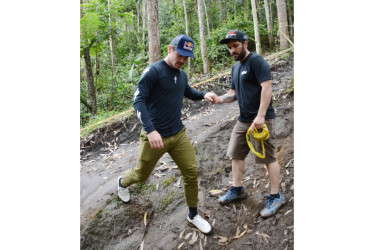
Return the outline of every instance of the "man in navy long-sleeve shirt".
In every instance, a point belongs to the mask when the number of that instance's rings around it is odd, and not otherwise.
[[[144,70],[138,83],[133,98],[133,105],[137,116],[142,125],[137,165],[133,168],[125,172],[123,176],[119,177],[118,186],[118,195],[125,202],[130,201],[130,194],[128,188],[131,184],[147,180],[161,156],[168,152],[177,165],[182,174],[185,188],[185,197],[189,212],[187,219],[190,223],[194,225],[203,233],[208,233],[212,230],[210,224],[199,215],[197,214],[198,192],[198,186],[196,162],[193,148],[185,132],[186,129],[181,121],[181,110],[184,97],[194,100],[206,99],[212,103],[217,96],[213,92],[205,93],[192,88],[189,85],[186,73],[180,69],[184,64],[188,57],[193,57],[193,48],[194,44],[191,38],[185,35],[177,35],[168,47],[168,54],[166,58],[150,65]]]

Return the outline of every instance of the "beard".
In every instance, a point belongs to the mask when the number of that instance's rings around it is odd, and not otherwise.
[[[244,49],[244,47],[243,47],[241,52],[239,52],[241,53],[237,55],[237,57],[234,56],[235,54],[232,55],[235,61],[241,61],[244,57],[246,53]]]

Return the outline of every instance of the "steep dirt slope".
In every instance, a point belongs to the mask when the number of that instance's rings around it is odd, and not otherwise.
[[[140,125],[134,115],[123,122],[118,122],[95,131],[81,142],[81,249],[136,249],[140,247],[147,249],[199,249],[201,244],[202,249],[293,249],[293,172],[293,93],[289,93],[289,84],[293,78],[293,59],[287,62],[281,61],[271,62],[273,71],[273,100],[277,115],[276,122],[277,156],[281,166],[281,190],[288,202],[277,215],[265,220],[260,217],[259,213],[270,190],[267,171],[262,165],[255,165],[252,153],[246,160],[246,170],[244,176],[244,186],[249,195],[245,200],[225,206],[219,205],[217,201],[219,194],[213,195],[209,191],[214,190],[226,190],[230,185],[231,177],[231,160],[225,155],[231,132],[238,116],[238,107],[236,102],[228,104],[213,105],[205,101],[196,102],[185,100],[182,119],[187,128],[187,133],[193,144],[196,155],[199,178],[199,211],[213,226],[212,232],[205,236],[189,226],[186,217],[188,210],[185,204],[181,175],[175,164],[167,154],[162,157],[149,179],[144,183],[131,186],[132,199],[126,205],[118,199],[116,192],[118,176],[136,164]],[[230,87],[230,76],[224,76],[211,83],[199,86],[197,89],[212,90],[219,94],[225,93]]]

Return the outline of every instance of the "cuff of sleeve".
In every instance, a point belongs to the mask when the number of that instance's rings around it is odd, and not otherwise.
[[[205,92],[201,92],[202,94],[202,98],[203,100],[206,93],[207,92]]]
[[[148,134],[156,130],[154,126],[149,126],[151,127],[145,128],[144,129],[147,133]]]

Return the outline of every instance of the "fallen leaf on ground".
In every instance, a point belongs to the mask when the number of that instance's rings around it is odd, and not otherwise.
[[[195,243],[198,238],[198,234],[197,236],[196,232],[195,230],[191,239],[191,240],[187,243],[191,245]]]
[[[179,188],[180,186],[181,188],[181,178],[183,177],[180,176],[177,181],[178,182],[174,183],[174,186]]]
[[[264,233],[258,232],[257,230],[256,235],[262,236],[261,237],[267,242],[265,243],[269,243],[268,239],[266,238],[270,238],[270,236]]]
[[[160,174],[156,173],[153,175],[159,178],[166,175],[167,174]]]
[[[193,233],[190,233],[186,234],[187,235],[183,238],[186,240],[190,239],[189,238],[192,234]]]
[[[242,204],[244,211],[247,211],[247,208],[243,205],[245,204]]]
[[[229,240],[228,239],[227,237],[219,236],[217,237],[221,238],[217,241],[220,243],[225,243]]]
[[[186,242],[182,242],[178,247],[179,250],[185,243]]]
[[[292,208],[291,210],[289,210],[283,215],[286,215],[291,212],[292,212]]]
[[[236,209],[235,205],[233,205],[233,209],[236,214]]]
[[[143,250],[144,244],[144,240],[143,240],[140,246],[140,250]]]
[[[219,189],[213,189],[208,192],[212,195],[216,195],[222,193],[223,191]]]
[[[144,217],[144,225],[146,228],[147,224],[147,212],[145,212]]]
[[[216,221],[216,219],[214,217],[212,224],[213,227]]]
[[[179,237],[181,240],[183,237],[183,235],[185,231],[184,229],[180,234]]]
[[[250,178],[250,176],[248,176],[242,180],[244,181],[242,182],[248,181]]]
[[[199,244],[200,250],[204,250],[203,249],[202,243],[200,238]]]
[[[293,184],[290,188],[290,190],[294,190],[294,186]]]

